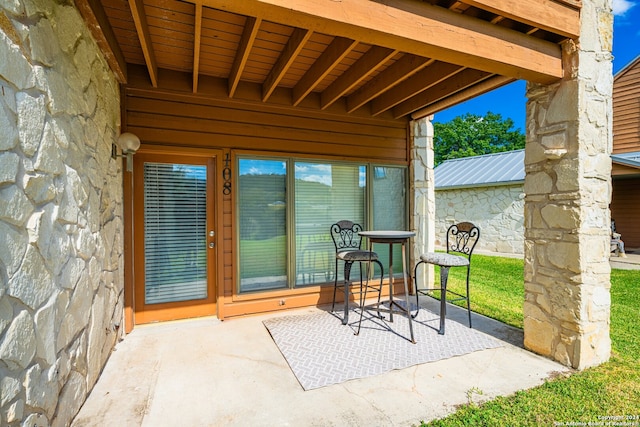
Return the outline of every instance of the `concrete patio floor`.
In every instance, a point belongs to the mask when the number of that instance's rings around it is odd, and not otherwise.
[[[502,348],[485,350],[367,378],[355,380],[308,391],[304,391],[262,323],[268,317],[315,312],[318,307],[222,321],[209,318],[164,323],[138,327],[117,345],[100,378],[72,425],[76,427],[112,425],[123,426],[410,426],[453,413],[459,405],[468,404],[471,397],[476,403],[539,385],[549,378],[570,370],[562,365],[524,350],[522,331],[474,314],[474,328],[506,341]],[[448,321],[466,322],[466,311],[448,305]],[[437,302],[425,296],[421,304],[434,312],[438,310]]]

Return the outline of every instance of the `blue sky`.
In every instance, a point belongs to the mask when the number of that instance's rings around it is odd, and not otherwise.
[[[484,116],[488,111],[499,114],[505,119],[510,117],[514,122],[514,128],[519,128],[523,133],[525,129],[525,89],[526,83],[521,80],[471,100],[435,114],[434,122],[447,122],[458,116],[468,113]],[[613,0],[614,21],[613,64],[613,72],[616,73],[634,59],[640,55],[640,0]]]

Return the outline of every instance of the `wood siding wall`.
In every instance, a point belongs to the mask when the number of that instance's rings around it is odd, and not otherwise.
[[[613,193],[611,205],[611,217],[615,219],[617,231],[622,234],[622,238],[627,248],[640,248],[640,221],[638,221],[638,210],[640,207],[640,194],[638,190],[640,187],[640,178],[631,178],[627,179],[614,179],[613,184]]]
[[[640,151],[640,59],[637,60],[619,73],[614,80],[613,91],[613,154],[620,153]]]
[[[130,89],[127,93],[127,129],[140,137],[143,142],[166,145],[205,148],[224,148],[298,154],[317,157],[364,158],[375,160],[407,163],[407,122],[392,122],[395,126],[386,121],[366,120],[328,114],[320,116],[288,109],[267,108],[259,109],[252,105],[211,101],[195,97],[166,94],[156,94]]]
[[[640,58],[638,58],[617,74],[614,80],[613,91],[613,153],[615,154],[640,151]],[[617,229],[621,234],[627,248],[640,248],[640,223],[637,219],[638,210],[640,206],[640,170],[629,166],[614,164],[612,169],[613,183],[612,201],[610,206],[612,219],[615,219]]]
[[[612,166],[612,171],[611,173],[612,177],[627,176],[640,175],[640,169],[625,165],[613,163]]]
[[[342,114],[331,111],[319,113],[299,108],[269,106],[255,102],[246,102],[147,88],[130,88],[126,90],[124,103],[126,130],[139,136],[143,144],[176,147],[186,150],[204,148],[223,150],[233,160],[237,151],[252,152],[262,155],[286,155],[323,159],[336,159],[408,165],[408,124],[406,120]],[[325,302],[329,294],[327,288],[313,287],[284,292],[247,295],[235,295],[235,244],[233,195],[224,195],[217,214],[223,217],[222,246],[218,255],[219,268],[224,268],[223,290],[218,292],[218,314],[220,318],[242,314],[283,309]],[[288,296],[286,306],[282,303],[284,295]],[[222,192],[221,182],[215,190]]]

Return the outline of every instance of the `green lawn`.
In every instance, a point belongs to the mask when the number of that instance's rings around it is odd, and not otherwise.
[[[519,328],[523,328],[523,314],[522,307],[524,296],[523,259],[500,258],[488,256],[473,255],[470,280],[471,286],[471,310]],[[448,289],[459,292],[465,293],[465,284],[466,270],[462,268],[451,268],[449,274]],[[439,284],[439,273],[436,268],[436,284]]]
[[[640,270],[612,270],[611,277],[612,288],[611,326],[612,354],[610,361],[597,367],[549,380],[541,386],[506,397],[500,397],[478,406],[473,404],[462,407],[454,415],[420,426],[543,426],[568,425],[617,425],[640,426]],[[521,328],[523,323],[522,305],[523,299],[523,260],[482,256],[473,256],[471,282],[472,310]],[[463,278],[462,269],[452,269],[449,280],[451,287],[461,287]]]

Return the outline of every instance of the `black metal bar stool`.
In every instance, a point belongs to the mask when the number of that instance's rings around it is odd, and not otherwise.
[[[380,299],[383,280],[383,267],[376,252],[361,249],[361,236],[358,234],[362,229],[361,225],[347,220],[342,220],[332,225],[330,231],[336,249],[334,287],[332,306],[331,310],[334,311],[335,305],[337,288],[342,286],[344,290],[344,316],[342,322],[345,326],[348,322],[349,293],[358,294],[359,298],[360,316],[357,332],[354,334],[359,334],[368,289],[378,292],[378,303]],[[350,278],[350,274],[353,264],[357,262],[360,262],[360,282],[358,291],[354,292],[351,285]],[[369,285],[369,267],[372,263],[376,263],[380,268],[380,286]],[[344,261],[344,283],[339,286],[338,279],[338,261]],[[363,278],[362,265],[367,263],[366,282]]]
[[[462,222],[453,225],[448,228],[446,236],[446,253],[428,252],[420,256],[420,260],[416,265],[414,269],[414,277],[416,281],[416,298],[417,310],[414,318],[418,313],[420,308],[419,303],[419,295],[430,295],[434,291],[440,291],[440,325],[439,334],[444,334],[445,330],[446,306],[446,302],[466,301],[469,323],[469,327],[472,327],[469,292],[469,284],[471,257],[480,235],[480,229],[470,222]],[[432,264],[440,267],[440,287],[418,289],[417,281],[417,269],[422,264]],[[464,294],[452,291],[447,289],[448,272],[451,267],[466,267],[466,293]],[[457,297],[452,299],[447,299],[447,293],[452,294]],[[457,253],[462,255],[455,255],[451,253]]]

